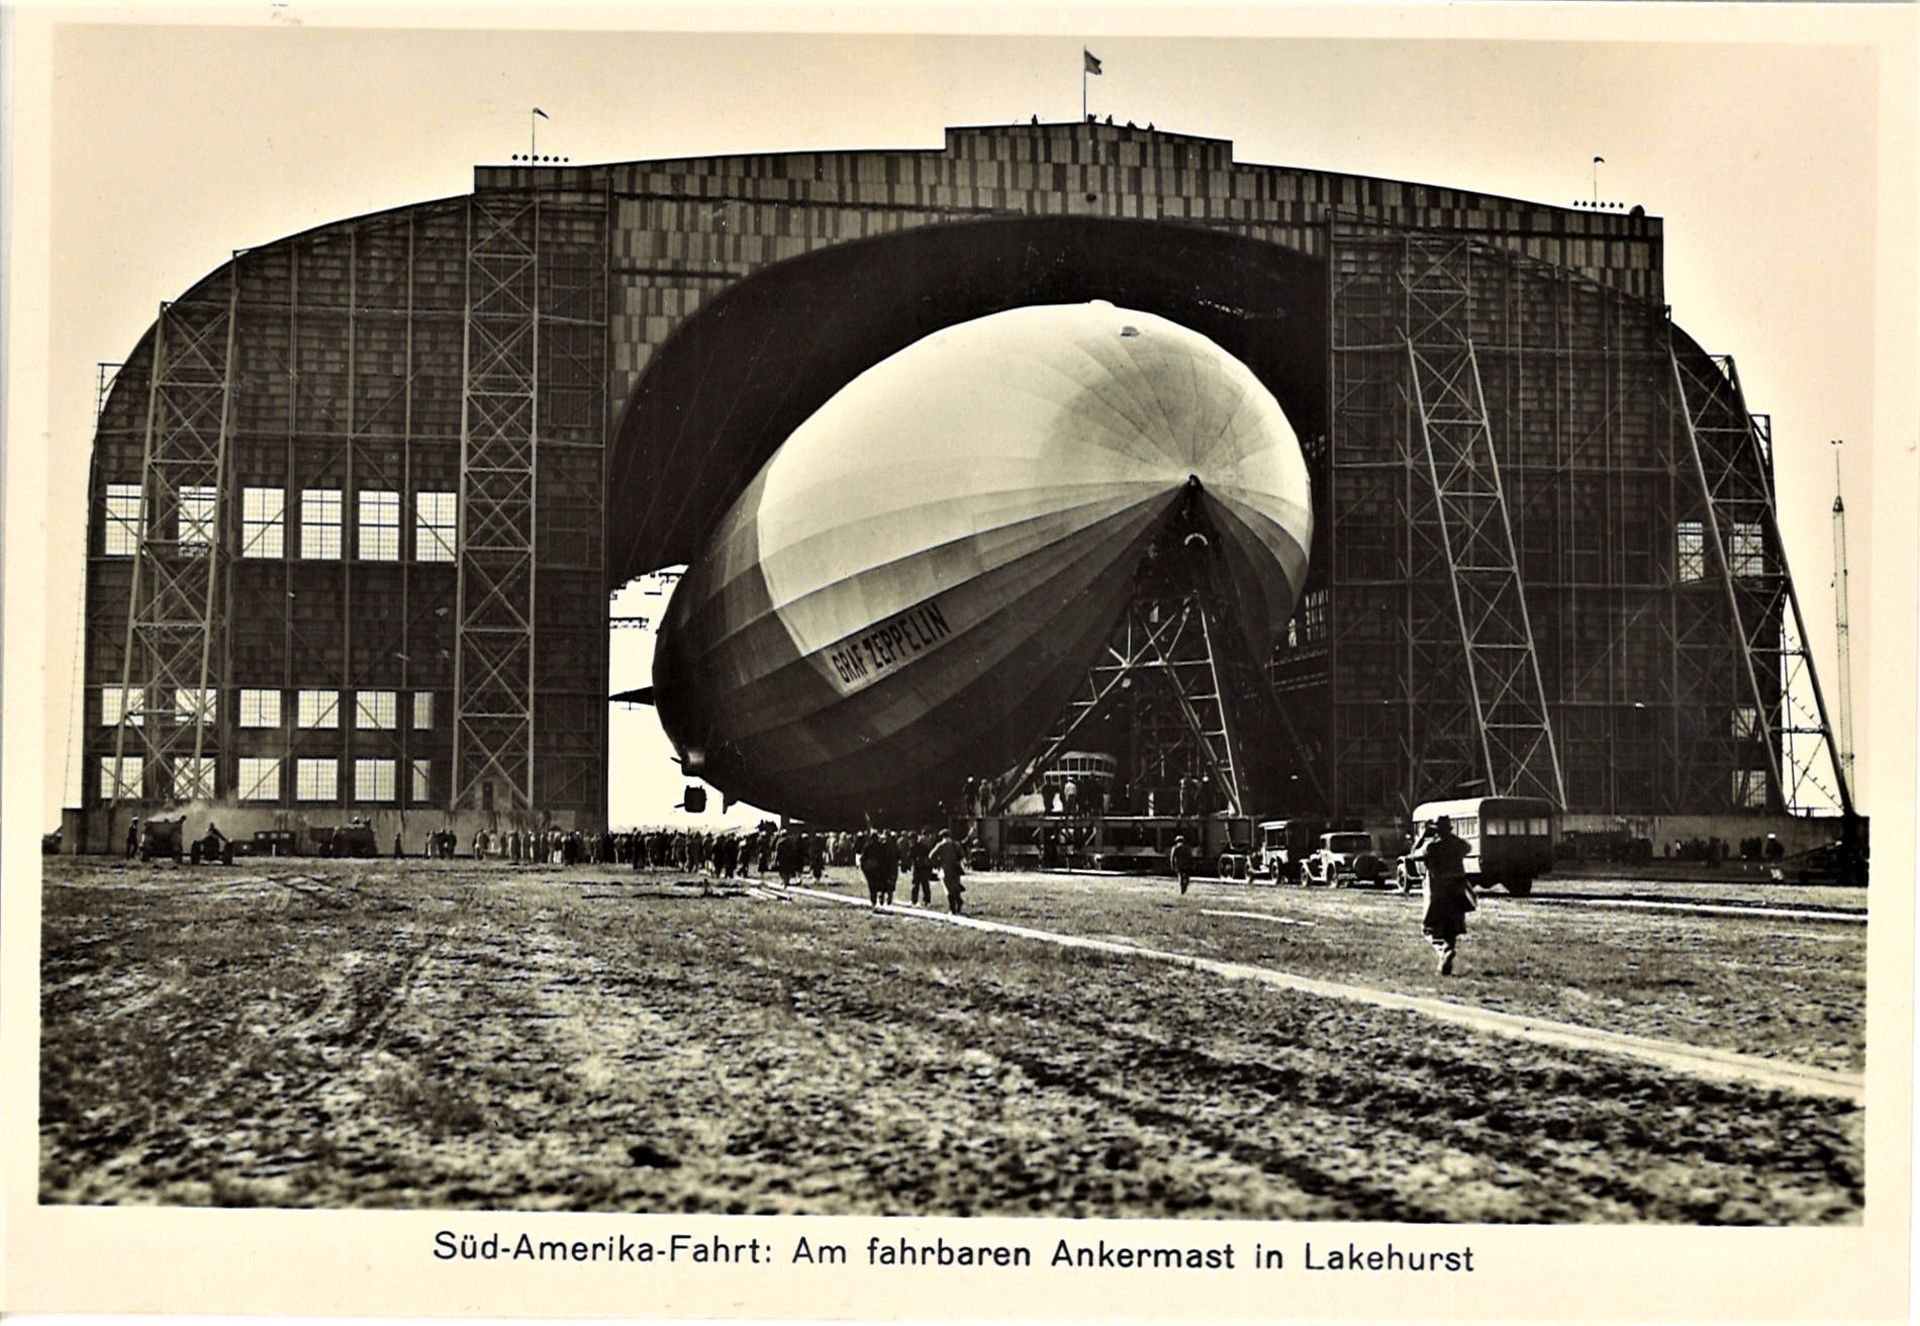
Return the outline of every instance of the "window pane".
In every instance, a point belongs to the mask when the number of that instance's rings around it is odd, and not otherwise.
[[[144,688],[135,686],[131,687],[107,686],[102,689],[102,725],[109,727],[117,726],[123,717],[130,714],[129,726],[143,726]]]
[[[361,559],[393,561],[399,558],[400,497],[398,493],[387,491],[364,491],[359,494],[359,541],[358,552]]]
[[[356,778],[355,799],[361,802],[392,802],[395,796],[395,761],[388,759],[362,759],[356,761],[355,774]]]
[[[338,560],[342,555],[342,495],[339,490],[303,490],[301,496],[301,557],[307,559]]]
[[[416,759],[412,761],[413,781],[413,790],[412,794],[414,802],[426,802],[431,800],[431,761],[426,759]]]
[[[339,695],[337,691],[301,690],[298,699],[298,727],[305,728],[333,729],[338,727],[338,709]]]
[[[174,720],[176,724],[195,723],[210,724],[214,721],[217,707],[217,691],[209,689],[182,688],[175,691],[174,700]]]
[[[106,508],[105,553],[111,556],[131,556],[137,552],[143,527],[143,497],[138,484],[110,484],[107,489]]]
[[[416,492],[416,526],[415,559],[422,562],[451,562],[455,560],[457,544],[457,502],[455,492]]]
[[[333,759],[299,759],[296,765],[296,798],[305,801],[332,801],[337,799],[337,761]]]
[[[248,487],[243,492],[243,513],[242,557],[274,559],[284,557],[285,509],[285,489]]]
[[[240,693],[240,725],[244,728],[278,728],[281,724],[281,693],[276,689],[242,689]]]
[[[280,775],[281,761],[277,758],[242,757],[238,762],[239,800],[278,801],[280,794]]]
[[[417,692],[413,698],[413,728],[419,732],[432,729],[433,697],[432,692]]]
[[[1681,582],[1697,581],[1704,578],[1706,573],[1706,560],[1704,527],[1703,522],[1696,520],[1681,520],[1676,524],[1676,544],[1677,548],[1676,579]]]
[[[356,695],[356,728],[363,730],[391,730],[397,727],[397,693],[393,691],[358,691]]]
[[[212,548],[215,537],[217,490],[209,486],[183,486],[179,492],[178,521],[178,539],[181,552],[189,554],[203,554]]]
[[[179,757],[174,762],[173,795],[175,799],[185,801],[213,800],[216,794],[215,773],[215,760],[211,757]]]
[[[143,758],[139,756],[125,756],[118,761],[119,777],[115,777],[116,758],[112,756],[103,756],[100,761],[100,796],[102,800],[113,800],[117,795],[122,798],[138,799],[142,794],[143,772]]]

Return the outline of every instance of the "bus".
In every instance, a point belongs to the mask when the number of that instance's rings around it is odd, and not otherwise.
[[[1464,865],[1469,880],[1477,886],[1503,885],[1511,896],[1524,897],[1530,894],[1535,878],[1551,869],[1554,806],[1544,799],[1517,797],[1485,797],[1423,803],[1412,812],[1412,840],[1417,843],[1426,827],[1442,816],[1450,818],[1453,831],[1469,849]],[[1420,878],[1419,863],[1404,855],[1396,871],[1397,882],[1404,893]]]

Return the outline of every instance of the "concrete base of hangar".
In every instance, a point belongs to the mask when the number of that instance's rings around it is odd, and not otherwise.
[[[1738,858],[1742,841],[1774,835],[1788,856],[1845,839],[1847,821],[1839,815],[1805,816],[1760,813],[1746,814],[1621,816],[1566,813],[1556,818],[1555,838],[1562,842],[1571,834],[1598,838],[1611,835],[1649,841],[1654,861],[1674,859],[1676,846],[1718,839],[1727,846],[1729,856]],[[1864,842],[1867,823],[1865,818],[1854,819]]]
[[[186,816],[185,839],[202,838],[211,823],[230,839],[249,840],[257,830],[291,831],[297,836],[298,854],[312,854],[315,832],[345,825],[356,816],[371,823],[381,857],[391,857],[396,834],[406,856],[425,855],[427,835],[444,828],[454,830],[459,855],[471,854],[474,835],[484,829],[499,834],[516,827],[534,829],[552,827],[587,830],[572,811],[557,812],[544,821],[530,817],[521,825],[505,814],[476,812],[449,813],[425,806],[402,811],[395,809],[317,807],[294,811],[227,804],[199,804],[169,808],[67,809],[62,812],[62,854],[124,854],[130,821],[137,818]]]

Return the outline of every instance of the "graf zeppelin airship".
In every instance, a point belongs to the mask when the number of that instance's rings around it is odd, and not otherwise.
[[[995,776],[1031,751],[1060,713],[1125,611],[1134,575],[1157,535],[1196,507],[1216,536],[1233,615],[1252,648],[1270,646],[1292,611],[1305,575],[1312,530],[1308,478],[1295,434],[1277,402],[1247,367],[1202,335],[1153,315],[1097,304],[1018,308],[940,331],[882,361],[844,387],[787,439],[722,518],[676,588],[656,641],[654,695],[662,723],[688,769],[737,799],[811,820],[840,823],[923,820],[970,775]]]

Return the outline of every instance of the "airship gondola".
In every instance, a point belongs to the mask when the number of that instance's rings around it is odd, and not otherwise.
[[[939,331],[881,362],[844,387],[787,439],[724,515],[677,586],[659,631],[653,676],[658,715],[687,768],[739,800],[817,821],[899,823],[924,819],[969,776],[993,776],[1023,758],[1045,735],[1124,614],[1142,558],[1174,521],[1205,529],[1247,648],[1269,649],[1285,626],[1304,581],[1311,528],[1308,478],[1295,434],[1276,401],[1249,369],[1202,335],[1164,319],[1102,303],[1015,309]]]

